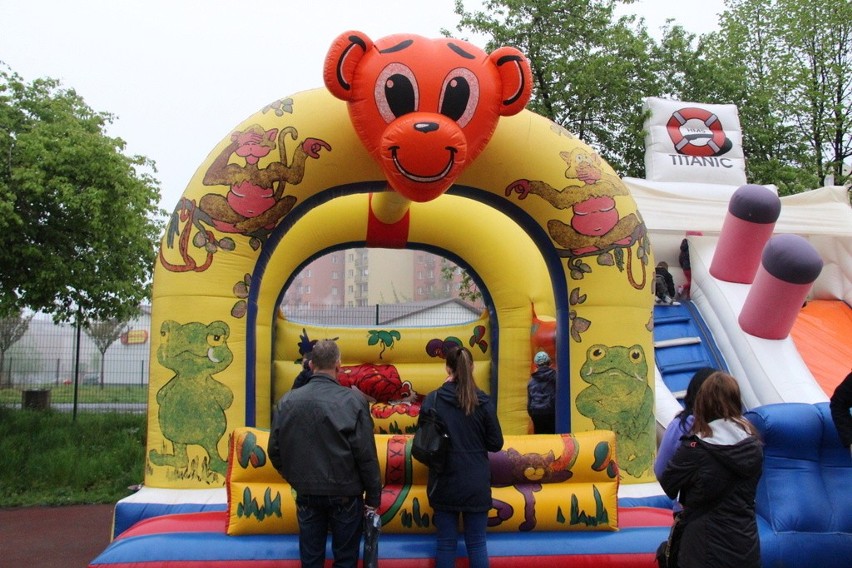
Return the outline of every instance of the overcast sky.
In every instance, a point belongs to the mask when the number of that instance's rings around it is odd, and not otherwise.
[[[127,153],[144,155],[156,161],[164,209],[171,211],[197,168],[217,143],[226,137],[234,127],[271,101],[308,89],[322,87],[322,63],[328,46],[339,33],[354,28],[376,38],[395,33],[413,33],[438,38],[442,27],[454,31],[457,19],[453,12],[454,0],[325,0],[296,2],[281,0],[0,0],[0,60],[28,81],[41,77],[54,77],[83,97],[92,109],[117,115],[109,133],[127,141]],[[723,7],[723,0],[639,0],[620,11],[641,15],[654,36],[669,17],[694,34],[714,30]],[[467,10],[480,5],[479,1],[465,0]]]

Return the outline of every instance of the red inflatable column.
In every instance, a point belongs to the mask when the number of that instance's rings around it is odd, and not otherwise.
[[[799,312],[813,283],[819,275],[823,266],[823,262],[817,251],[802,237],[795,235],[779,235],[769,240],[762,254],[762,262],[738,319],[742,330],[752,335],[766,339],[782,339],[788,336]]]
[[[739,283],[752,283],[760,263],[761,252],[772,234],[782,206],[776,193],[761,185],[746,184],[735,190],[729,203],[728,213],[722,227],[719,240],[709,271],[712,276],[720,280]]]

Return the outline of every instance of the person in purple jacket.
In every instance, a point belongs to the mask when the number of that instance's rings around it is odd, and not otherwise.
[[[763,471],[763,446],[756,428],[742,414],[743,403],[737,379],[727,373],[718,370],[705,379],[697,393],[694,404],[693,423],[688,436],[684,437],[659,479],[659,483],[668,497],[678,500],[684,511],[678,516],[683,526],[676,564],[686,568],[757,568],[761,566],[760,545],[755,506],[757,487]]]
[[[690,380],[683,402],[684,407],[682,411],[677,414],[667,427],[660,443],[654,465],[654,471],[657,478],[661,476],[671,458],[680,444],[681,437],[688,434],[693,423],[693,411],[696,395],[703,382],[717,369],[706,367],[698,369]]]

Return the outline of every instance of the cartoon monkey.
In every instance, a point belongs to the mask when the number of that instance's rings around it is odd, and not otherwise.
[[[228,185],[229,190],[226,196],[209,192],[201,198],[198,209],[203,221],[220,231],[262,237],[266,235],[284,215],[288,213],[295,203],[296,197],[283,195],[286,183],[299,184],[303,178],[306,160],[310,158],[318,158],[321,149],[331,150],[330,144],[318,139],[306,138],[297,148],[292,161],[288,166],[284,140],[288,135],[295,140],[298,135],[294,127],[283,128],[280,132],[276,129],[264,130],[260,125],[252,125],[243,131],[231,133],[231,142],[212,163],[202,180],[205,185]],[[264,168],[257,166],[260,160],[276,148],[276,134],[280,161],[273,162]],[[232,154],[245,160],[245,166],[228,162]]]
[[[334,96],[347,102],[350,118],[361,141],[381,168],[392,192],[379,192],[371,202],[372,213],[385,224],[397,223],[405,214],[410,202],[426,202],[441,196],[484,148],[494,131],[499,117],[517,114],[526,106],[531,92],[531,74],[528,60],[515,48],[501,47],[489,55],[466,41],[445,38],[432,39],[406,34],[388,36],[374,42],[363,32],[349,31],[338,36],[329,50],[324,65],[324,82]]]
[[[617,176],[602,171],[599,155],[584,148],[576,148],[568,152],[560,152],[560,156],[568,165],[565,174],[569,184],[561,190],[555,189],[544,181],[519,179],[506,186],[505,194],[508,198],[514,191],[522,201],[530,194],[536,194],[558,209],[570,209],[573,214],[569,225],[557,219],[550,219],[547,225],[550,236],[557,244],[568,250],[569,256],[580,256],[600,253],[618,246],[629,246],[645,233],[644,225],[634,213],[621,217],[616,207],[615,196],[627,196],[630,192]]]
[[[579,454],[578,444],[574,436],[562,436],[562,454],[557,457],[552,450],[545,454],[532,452],[522,453],[511,447],[489,455],[492,466],[492,484],[496,487],[512,486],[524,496],[524,520],[519,526],[519,530],[524,532],[533,530],[537,524],[535,506],[536,500],[534,494],[542,490],[542,483],[557,483],[569,479],[574,475],[572,470]],[[488,526],[498,526],[510,518],[514,513],[514,509],[509,503],[493,498],[492,503],[497,512],[496,516],[489,517]]]

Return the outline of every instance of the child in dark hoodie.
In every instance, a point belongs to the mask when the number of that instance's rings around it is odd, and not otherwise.
[[[538,368],[532,374],[528,384],[528,402],[527,407],[528,413],[533,423],[535,434],[555,434],[555,387],[556,371],[550,366],[551,360],[547,353],[541,351],[535,354],[534,361]]]
[[[674,305],[679,305],[681,304],[673,299],[676,293],[673,277],[668,270],[668,264],[662,261],[657,264],[655,271],[655,301],[657,304]]]

